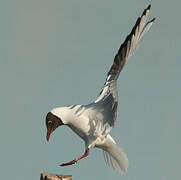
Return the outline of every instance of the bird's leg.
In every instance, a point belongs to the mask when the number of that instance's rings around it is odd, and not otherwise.
[[[64,163],[59,166],[67,166],[77,163],[77,161],[78,161],[88,156],[89,152],[89,148],[87,149],[86,149],[85,153],[80,157],[73,160],[67,163]]]

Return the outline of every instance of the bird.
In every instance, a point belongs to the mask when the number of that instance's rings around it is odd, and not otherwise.
[[[118,146],[113,138],[110,134],[110,132],[114,126],[117,119],[118,105],[118,101],[117,80],[119,75],[127,61],[133,54],[143,38],[145,34],[150,28],[155,20],[155,17],[146,23],[148,16],[151,6],[152,5],[148,5],[148,7],[144,10],[142,14],[137,20],[129,35],[127,36],[125,40],[121,45],[115,57],[112,65],[107,75],[106,80],[101,91],[95,101],[85,105],[78,104],[61,107],[57,107],[53,109],[47,113],[45,123],[46,123],[47,133],[46,138],[48,142],[51,134],[59,127],[64,125],[67,126],[81,138],[85,141],[85,153],[81,156],[69,162],[61,164],[60,166],[67,166],[75,164],[80,160],[88,156],[91,149],[95,148],[99,148],[103,150],[104,158],[107,164],[115,170],[120,173],[126,173],[128,169],[128,159],[126,154],[121,147]]]

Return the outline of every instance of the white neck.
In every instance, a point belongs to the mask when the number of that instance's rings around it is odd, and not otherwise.
[[[51,110],[52,115],[53,114],[59,118],[61,119],[64,124],[68,124],[72,119],[73,117],[73,113],[70,111],[72,110],[67,107],[58,107]]]

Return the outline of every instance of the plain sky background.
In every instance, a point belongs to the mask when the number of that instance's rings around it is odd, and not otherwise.
[[[144,0],[56,0],[0,0],[0,7],[0,90],[1,94],[0,103],[1,110],[0,141],[0,179],[27,180],[38,180],[41,172],[65,174],[72,174],[75,180],[104,180],[108,179],[137,180],[181,180],[181,154],[181,121],[180,117],[181,109],[181,69],[180,48],[181,13],[180,8],[181,4],[180,0],[154,0],[150,1]],[[135,23],[138,16],[142,14],[143,9],[147,7],[149,3],[153,4],[149,18],[157,17],[156,21],[145,37],[139,48],[126,65],[121,73],[118,81],[119,97],[119,109],[118,120],[115,127],[111,132],[118,145],[122,146],[129,159],[129,167],[127,175],[120,175],[105,164],[101,149],[92,149],[89,157],[72,166],[63,168],[58,166],[59,164],[73,159],[81,155],[84,151],[84,142],[69,129],[65,127],[58,128],[52,135],[49,144],[46,140],[45,115],[54,107],[75,104],[87,104],[95,99],[104,83],[108,71],[113,61],[116,52]]]

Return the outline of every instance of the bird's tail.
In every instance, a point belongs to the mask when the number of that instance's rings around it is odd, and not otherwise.
[[[113,138],[109,135],[108,135],[104,144],[101,148],[103,149],[104,157],[105,160],[108,165],[119,172],[120,173],[126,173],[128,168],[128,159],[126,155],[120,147],[116,145],[116,144]]]

